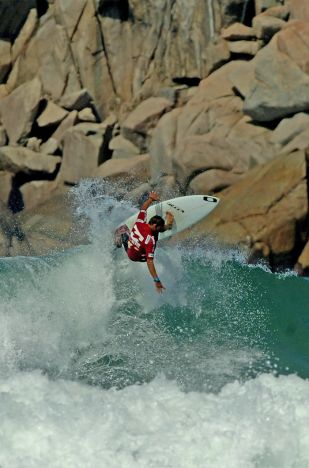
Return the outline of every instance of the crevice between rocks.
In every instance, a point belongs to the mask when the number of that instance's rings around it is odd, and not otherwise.
[[[20,189],[24,184],[35,181],[53,181],[56,177],[59,172],[60,168],[60,162],[56,167],[55,171],[50,174],[44,173],[40,171],[35,171],[30,174],[26,174],[22,172],[16,173],[12,180],[11,190],[8,197],[7,207],[14,214],[21,212],[25,207],[23,197]]]
[[[100,0],[98,7],[98,12],[100,16],[105,17],[110,17],[108,18],[119,20],[123,22],[128,21],[130,17],[130,8],[128,0],[118,0],[116,3],[115,0]]]

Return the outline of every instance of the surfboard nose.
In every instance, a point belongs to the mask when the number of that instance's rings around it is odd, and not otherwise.
[[[204,196],[203,199],[204,201],[209,202],[218,203],[219,199],[215,197],[208,196]]]

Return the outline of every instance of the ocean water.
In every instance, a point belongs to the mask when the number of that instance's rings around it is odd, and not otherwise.
[[[288,273],[274,275],[261,266],[248,266],[239,252],[219,248],[210,239],[199,245],[159,245],[156,256],[159,273],[167,289],[164,295],[158,296],[144,264],[129,263],[123,251],[112,248],[112,230],[115,225],[135,210],[132,206],[103,195],[86,182],[76,189],[77,215],[89,219],[89,245],[44,257],[0,258],[0,468],[16,467],[163,468],[225,468],[309,468],[309,282]]]

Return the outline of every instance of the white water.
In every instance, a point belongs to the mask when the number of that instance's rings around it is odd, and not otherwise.
[[[67,381],[52,381],[36,372],[16,376],[0,382],[1,445],[0,464],[2,468],[60,467],[73,468],[130,468],[223,468],[307,468],[309,464],[309,418],[308,405],[309,383],[295,376],[277,378],[270,375],[263,375],[242,385],[237,382],[225,386],[218,395],[202,393],[184,393],[172,382],[159,378],[149,384],[129,387],[123,390],[102,390]]]
[[[0,468],[80,468],[226,468],[307,468],[309,464],[309,381],[293,375],[276,377],[271,374],[264,374],[240,384],[234,377],[249,361],[256,359],[254,347],[233,347],[233,336],[219,348],[212,348],[214,329],[205,329],[193,347],[189,343],[179,345],[164,329],[149,319],[159,304],[171,304],[176,307],[192,306],[197,317],[204,312],[194,309],[203,299],[188,293],[180,253],[174,248],[159,248],[157,257],[160,274],[168,288],[163,298],[156,295],[144,265],[132,265],[119,255],[115,259],[110,250],[112,224],[117,225],[127,214],[128,206],[120,204],[110,215],[107,201],[91,197],[89,203],[86,185],[80,189],[80,213],[91,218],[92,244],[52,259],[5,259],[14,272],[2,277],[0,316]],[[123,352],[129,375],[134,371],[148,382],[141,385],[130,385],[120,390],[109,387],[115,380],[117,368],[105,388],[93,387],[71,379],[78,378],[70,366],[77,350],[85,351],[78,365],[93,357],[95,348],[102,354],[103,347],[112,357]],[[222,295],[216,300],[231,320],[253,321],[255,317],[244,310],[240,318],[235,314],[229,293],[221,283]],[[132,297],[143,310],[142,317],[126,312],[109,326],[122,306],[127,307]],[[205,254],[216,272],[224,268],[223,259],[219,251],[210,250]],[[207,391],[184,392],[184,388],[198,388],[192,380],[200,376],[201,381],[211,378]],[[246,296],[235,278],[233,300],[237,302]],[[98,369],[99,375],[113,368],[102,365]],[[208,293],[221,285],[213,283],[208,286]],[[219,393],[210,393],[211,383],[215,388],[222,388]],[[209,275],[209,281],[218,281],[218,277]],[[169,379],[160,374],[160,368],[164,370]],[[196,250],[197,261],[202,255]],[[223,383],[235,379],[234,383]]]

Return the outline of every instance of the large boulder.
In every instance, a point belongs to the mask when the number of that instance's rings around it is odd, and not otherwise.
[[[14,147],[7,146],[3,147],[0,147],[0,171],[8,171],[15,174],[20,173],[36,175],[40,173],[52,175],[57,169],[61,161],[61,157],[49,156],[35,152],[23,147]]]
[[[62,142],[63,138],[67,131],[68,131],[77,123],[78,117],[78,113],[76,110],[69,113],[60,124],[56,130],[52,135],[51,138],[56,141],[60,147],[62,146]]]
[[[40,128],[42,128],[56,125],[63,121],[66,116],[68,115],[68,111],[65,110],[51,101],[48,101],[46,108],[44,110],[37,119],[37,123]]]
[[[306,177],[307,170],[306,163],[306,155],[304,151],[299,151],[291,154],[281,155],[266,164],[255,168],[248,173],[246,177],[221,193],[221,202],[216,210],[197,226],[197,233],[210,233],[220,241],[230,244],[247,243],[249,238],[254,250],[255,245],[264,251],[269,253],[272,263],[276,264],[281,261],[285,261],[292,265],[299,248],[298,241],[304,237],[303,229],[308,212],[307,182]]]
[[[38,112],[39,104],[41,100],[42,92],[41,81],[37,78],[34,79],[20,86],[14,91],[0,101],[0,113],[2,122],[5,128],[11,145],[24,142],[26,137],[29,135],[34,121]]]
[[[24,210],[19,216],[20,222],[24,236],[24,240],[18,242],[15,238],[9,251],[10,255],[45,255],[53,251],[59,251],[76,245],[80,245],[88,242],[87,229],[84,223],[80,223],[78,219],[75,215],[73,200],[68,193],[68,188],[62,187],[61,192],[51,190],[49,198],[42,203],[31,208]],[[41,187],[44,193],[46,186],[45,188]]]
[[[66,183],[75,184],[82,178],[92,177],[100,163],[103,161],[104,139],[102,134],[87,135],[80,129],[73,128],[71,130],[66,132],[63,142],[63,159],[59,176],[60,180]]]
[[[52,100],[56,101],[61,98],[63,94],[69,94],[79,90],[81,86],[78,72],[77,72],[72,54],[71,47],[65,29],[60,25],[56,23],[52,13],[49,14],[41,24],[36,33],[30,40],[22,54],[19,55],[14,65],[8,81],[8,86],[13,89],[39,75],[44,91]]]
[[[127,189],[131,189],[144,182],[148,182],[150,175],[150,158],[148,154],[144,155],[140,155],[132,157],[128,159],[112,159],[99,166],[94,175],[105,179],[109,179],[121,182],[121,184],[126,186]]]
[[[191,191],[195,194],[211,194],[216,192],[221,191],[237,182],[242,176],[241,174],[233,173],[232,171],[228,171],[220,169],[210,169],[201,173],[192,179],[189,185],[189,191]]]
[[[151,129],[154,128],[161,116],[172,108],[172,104],[168,99],[157,97],[158,98],[153,97],[144,101],[135,108],[128,116],[122,124],[122,132],[125,138],[129,139],[143,151],[147,146],[147,138]]]
[[[252,28],[245,25],[241,23],[236,22],[228,27],[228,28],[222,30],[221,35],[225,40],[232,41],[247,40],[251,40],[255,38],[256,37],[254,32]]]
[[[57,180],[53,181],[39,180],[35,180],[25,184],[20,187],[20,191],[22,195],[24,204],[26,210],[31,209],[45,202],[50,199],[61,191],[62,187]]]
[[[184,191],[192,179],[202,172],[216,169],[242,175],[255,165],[263,163],[274,156],[274,146],[270,139],[271,131],[253,124],[251,119],[243,116],[243,100],[235,94],[234,81],[230,76],[237,72],[238,76],[242,74],[245,62],[237,61],[229,63],[202,81],[198,89],[190,101],[186,104],[177,117],[176,129],[176,138],[171,158],[173,172]],[[218,190],[222,185],[222,172],[211,172],[211,190]],[[227,174],[225,181],[233,182],[236,178],[232,175]],[[218,178],[217,183],[213,180],[217,174]]]
[[[287,144],[293,140],[297,136],[309,128],[309,114],[305,113],[297,113],[293,117],[284,119],[280,122],[273,132],[271,136],[272,141],[277,144],[281,147]]]
[[[253,62],[255,67],[255,77],[252,83],[250,91],[245,100],[244,111],[257,121],[270,121],[309,109],[309,81],[308,68],[309,24],[300,22],[293,22],[274,37],[270,44],[260,51],[256,56]]]
[[[252,24],[252,28],[257,38],[262,39],[266,41],[270,40],[272,37],[286,25],[285,21],[279,18],[269,15],[261,14],[254,17]]]
[[[139,153],[139,149],[130,141],[126,139],[121,135],[118,135],[112,139],[109,144],[109,148],[112,153],[112,158],[115,159],[123,159],[138,155]]]
[[[60,105],[66,109],[71,110],[77,110],[79,111],[88,106],[93,100],[93,98],[89,92],[89,91],[85,88],[79,90],[72,93],[66,94],[62,97],[60,101]]]
[[[306,149],[309,145],[309,115],[305,113],[299,113],[291,118],[283,119],[279,124],[272,134],[271,139],[278,147],[281,153],[291,152],[295,150]]]

